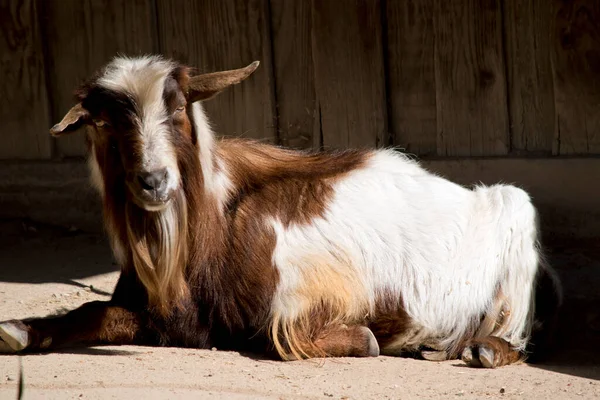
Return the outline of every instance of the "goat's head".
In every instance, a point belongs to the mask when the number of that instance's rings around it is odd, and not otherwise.
[[[187,110],[194,102],[209,99],[227,87],[245,79],[259,66],[257,61],[242,69],[205,74],[189,77],[188,68],[155,56],[136,58],[116,58],[76,92],[78,102],[50,132],[55,136],[70,132],[85,124],[89,126],[88,134],[95,156],[103,159],[98,161],[103,175],[110,174],[127,188],[128,198],[139,207],[148,211],[158,211],[163,209],[181,186],[178,153],[182,146],[197,144],[197,134],[192,124],[193,115]]]

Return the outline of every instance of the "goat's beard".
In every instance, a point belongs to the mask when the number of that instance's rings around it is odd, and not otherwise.
[[[166,315],[174,307],[178,306],[188,295],[188,289],[185,279],[185,270],[187,262],[187,204],[183,191],[178,191],[165,209],[157,212],[147,212],[131,202],[126,205],[127,235],[132,254],[133,262],[138,278],[147,290],[149,305],[161,314]]]

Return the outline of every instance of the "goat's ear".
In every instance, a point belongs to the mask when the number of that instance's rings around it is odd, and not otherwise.
[[[73,131],[77,129],[83,124],[89,122],[90,118],[89,112],[79,103],[71,108],[63,118],[60,122],[53,126],[50,130],[50,134],[54,136],[59,136],[66,133]]]
[[[224,71],[199,75],[190,78],[188,83],[187,102],[192,103],[198,101],[210,99],[228,87],[235,84],[239,83],[251,75],[259,67],[259,61],[255,61],[244,68],[234,70]]]

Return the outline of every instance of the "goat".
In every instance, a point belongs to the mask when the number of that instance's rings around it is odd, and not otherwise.
[[[115,257],[122,269],[110,302],[90,302],[60,317],[7,321],[0,324],[0,347],[4,352],[47,351],[64,346],[104,344],[133,344],[256,351],[286,360],[321,357],[397,355],[421,351],[425,358],[440,359],[462,358],[469,366],[496,367],[522,360],[532,331],[536,280],[540,275],[553,273],[542,257],[538,241],[536,211],[525,191],[510,185],[479,186],[469,190],[423,169],[419,163],[392,149],[301,152],[243,139],[215,139],[200,102],[249,77],[258,66],[258,61],[240,69],[192,76],[188,67],[158,56],[118,57],[76,91],[76,104],[50,132],[57,137],[85,125],[92,182],[102,198],[105,227]]]

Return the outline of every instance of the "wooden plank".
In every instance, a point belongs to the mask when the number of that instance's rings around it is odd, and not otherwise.
[[[47,45],[49,76],[53,77],[48,84],[53,97],[52,106],[52,116],[55,122],[59,121],[73,104],[73,89],[80,84],[99,68],[105,64],[118,53],[129,55],[139,55],[153,52],[158,48],[155,44],[154,7],[152,0],[63,0],[59,1],[40,1],[42,21]],[[57,139],[57,148],[60,156],[82,156],[85,152],[83,135],[75,134]]]
[[[46,159],[51,157],[51,142],[48,130],[50,126],[48,100],[44,70],[41,42],[37,21],[36,6],[33,0],[10,0],[0,2],[0,27],[2,34],[0,38],[0,94],[0,158],[5,159]]]
[[[292,1],[282,0],[271,0],[271,20],[273,47],[273,58],[277,105],[279,136],[281,144],[294,148],[320,147],[320,124],[318,104],[315,91],[311,36],[312,21],[311,16],[311,4],[309,0]]]
[[[433,0],[387,0],[387,41],[388,83],[389,114],[390,128],[394,145],[403,148],[408,152],[422,156],[437,154],[436,93],[434,59]]]
[[[438,154],[448,156],[483,156],[504,155],[508,153],[509,145],[505,68],[503,55],[501,2],[494,0],[465,0],[459,4],[444,0],[435,0],[434,12],[436,89],[438,148]]]
[[[596,0],[584,0],[562,1],[554,0],[555,32],[553,60],[555,100],[557,120],[557,132],[553,150],[555,154],[567,155],[582,154],[600,154],[600,23],[600,3]]]
[[[162,53],[197,68],[201,72],[210,72],[243,67],[255,60],[261,61],[260,67],[252,76],[242,83],[227,90],[205,103],[208,115],[217,134],[257,138],[272,142],[277,142],[277,130],[272,72],[269,8],[267,0],[209,0],[186,3],[184,8],[178,0],[162,0],[157,2],[160,48]]]
[[[313,12],[313,55],[315,63],[316,91],[320,106],[323,141],[325,148],[350,147],[368,147],[383,146],[387,144],[387,112],[385,88],[381,19],[381,2],[377,0],[312,0]]]
[[[506,0],[502,3],[504,7],[504,23],[505,37],[511,143],[511,154],[551,154],[553,141],[555,134],[555,117],[553,79],[551,66],[552,32],[551,22],[552,8],[548,6],[547,0]]]

